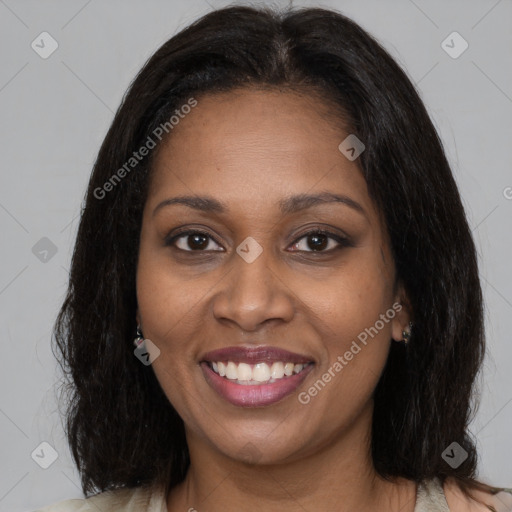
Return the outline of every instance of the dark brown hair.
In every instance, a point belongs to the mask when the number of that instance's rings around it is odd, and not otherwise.
[[[68,379],[66,390],[66,434],[81,477],[84,494],[120,487],[132,487],[157,483],[169,489],[184,479],[190,461],[182,422],[163,392],[152,370],[134,357],[136,298],[135,278],[142,213],[154,152],[109,187],[104,187],[163,122],[167,122],[174,111],[193,97],[244,87],[278,87],[316,95],[339,106],[350,129],[367,147],[358,159],[371,196],[382,213],[389,233],[398,279],[404,284],[414,316],[413,336],[407,347],[394,343],[374,396],[375,402],[371,448],[375,470],[385,478],[403,477],[419,482],[425,479],[453,477],[467,495],[470,488],[497,492],[476,480],[477,451],[467,428],[476,407],[473,387],[485,354],[481,292],[475,248],[461,202],[442,144],[419,96],[407,76],[378,42],[353,21],[334,11],[316,8],[282,10],[235,6],[211,12],[172,37],[146,63],[129,88],[103,142],[90,179],[73,254],[68,291],[53,332],[60,364]],[[441,456],[452,442],[458,442],[469,454],[461,465],[453,469]]]

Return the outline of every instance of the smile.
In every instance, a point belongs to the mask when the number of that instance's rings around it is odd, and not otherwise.
[[[205,380],[214,391],[224,399],[234,405],[245,407],[262,407],[274,404],[294,392],[304,380],[314,366],[314,362],[308,357],[272,347],[264,347],[248,348],[237,346],[214,351],[204,355],[200,364]]]
[[[234,381],[238,384],[243,385],[254,385],[271,384],[281,379],[300,373],[307,365],[313,363],[301,364],[295,364],[292,362],[275,362],[270,365],[264,362],[258,363],[253,365],[245,363],[236,363],[232,361],[221,362],[223,361],[209,363],[215,373],[229,380]]]

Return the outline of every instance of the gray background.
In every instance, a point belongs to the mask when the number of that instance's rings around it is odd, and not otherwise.
[[[0,280],[0,306],[2,357],[0,407],[0,511],[25,512],[66,498],[80,497],[79,480],[64,439],[53,387],[59,375],[50,347],[51,328],[64,295],[73,242],[83,195],[97,151],[127,86],[146,59],[174,33],[214,7],[225,6],[228,2],[184,1],[101,1],[97,0],[35,1],[0,0],[1,64],[0,68],[1,150],[0,221],[2,233]],[[481,386],[482,404],[471,427],[480,448],[480,478],[494,484],[512,486],[512,385],[510,333],[512,329],[511,217],[512,213],[512,80],[512,0],[448,1],[405,0],[383,1],[338,0],[327,2],[293,2],[297,5],[334,7],[352,18],[377,37],[406,70],[417,86],[442,137],[459,186],[478,248],[486,307],[488,350]],[[49,32],[60,46],[48,59],[42,59],[30,46],[43,30]],[[42,469],[30,456],[43,440],[54,446],[59,458],[47,469]],[[469,43],[468,49],[457,58],[450,57],[440,44],[455,30]],[[39,253],[32,248],[45,236],[57,249],[56,255]],[[454,41],[454,51],[462,48]]]

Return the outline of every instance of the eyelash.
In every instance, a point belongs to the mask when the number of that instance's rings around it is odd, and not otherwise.
[[[352,246],[352,244],[348,238],[342,236],[324,229],[317,228],[307,231],[294,240],[291,245],[295,245],[301,240],[309,236],[318,234],[327,236],[327,237],[336,241],[339,245],[336,247],[328,250],[316,251],[312,250],[306,251],[292,251],[295,252],[303,252],[317,254],[329,254],[336,250],[346,247]],[[193,229],[180,232],[165,240],[165,246],[173,246],[176,240],[195,234],[200,234],[205,236],[214,241],[217,245],[221,246],[221,244],[210,234],[200,229]],[[183,252],[195,253],[210,252],[205,250],[187,250],[174,247],[176,249]],[[222,251],[213,251],[217,253]]]

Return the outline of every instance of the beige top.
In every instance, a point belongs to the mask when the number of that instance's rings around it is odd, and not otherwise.
[[[126,488],[103,492],[85,499],[74,499],[62,501],[38,510],[34,512],[167,512],[166,501],[163,491],[157,488],[140,487],[131,489]],[[432,512],[485,511],[492,510],[475,502],[470,504],[459,494],[450,491],[451,502],[455,504],[452,509],[449,508],[443,487],[438,479],[432,479],[418,486],[417,498],[414,512]],[[512,512],[512,491],[510,494],[503,492],[495,496],[486,498],[486,501],[493,504],[497,512]],[[188,511],[195,511],[192,507]]]

